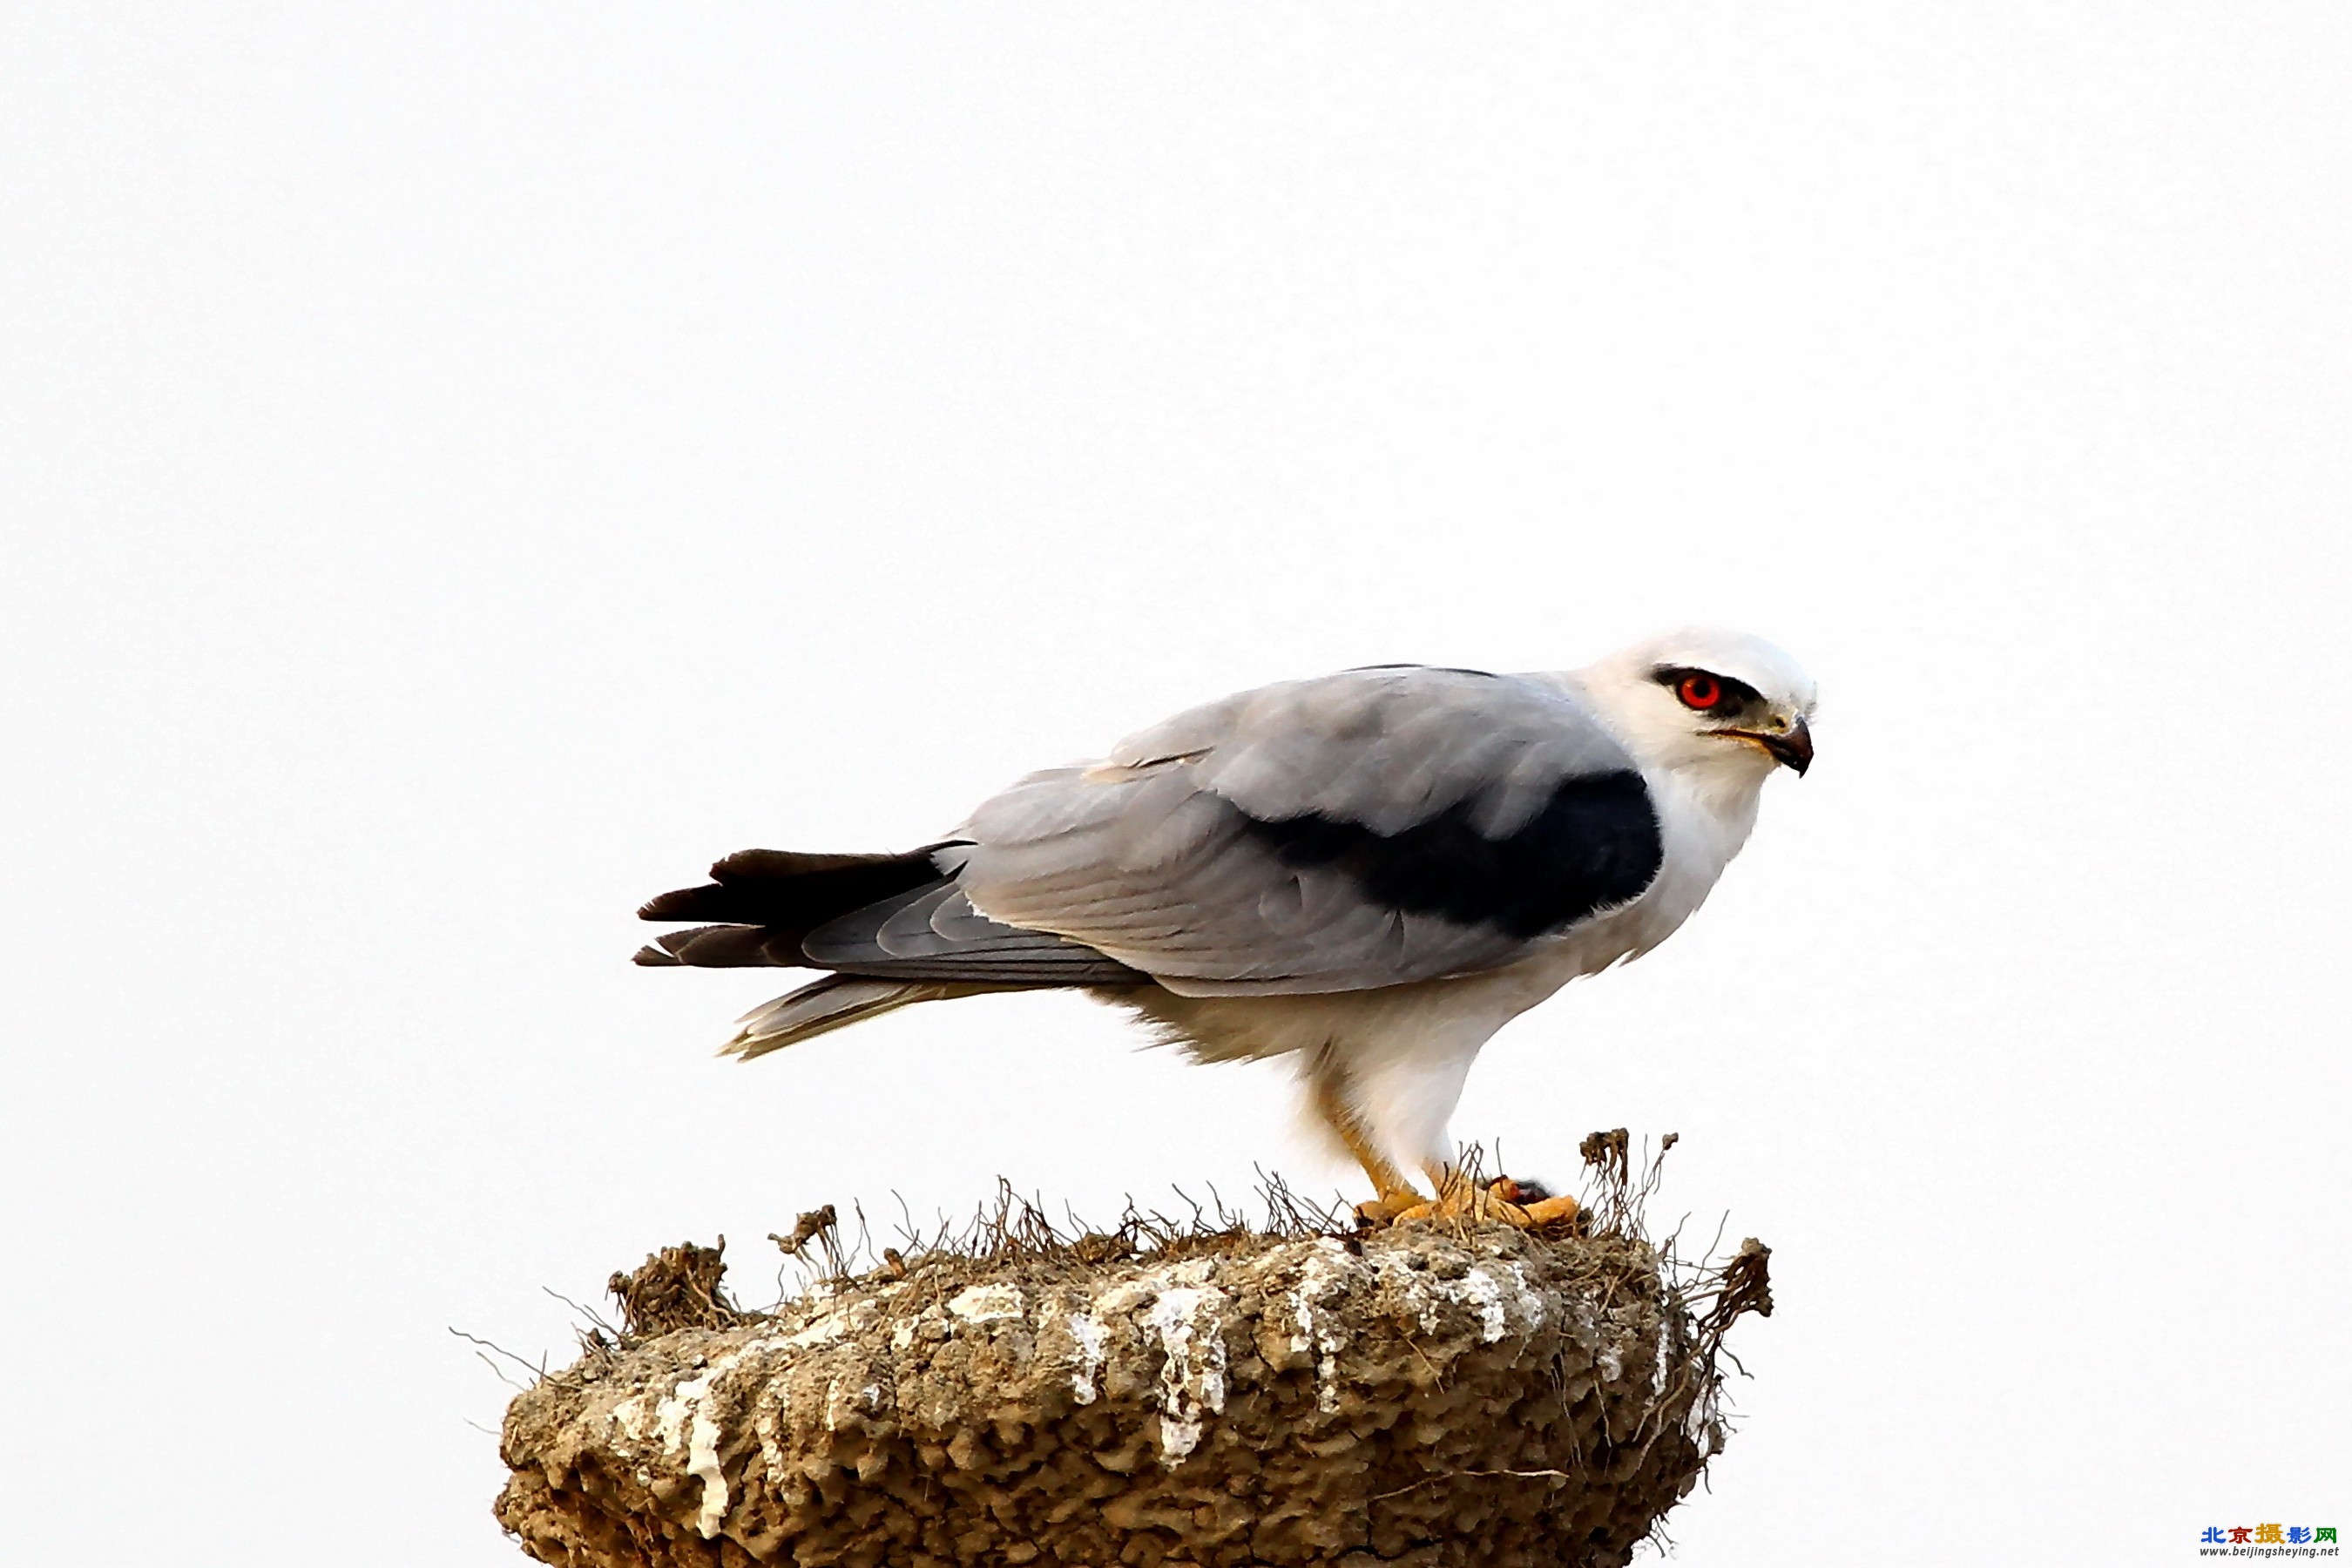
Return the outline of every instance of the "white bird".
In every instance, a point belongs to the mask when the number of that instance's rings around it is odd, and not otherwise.
[[[725,1051],[747,1059],[907,1005],[1010,990],[1073,986],[1128,1008],[1200,1060],[1293,1058],[1315,1115],[1361,1164],[1378,1190],[1374,1218],[1429,1209],[1404,1171],[1426,1173],[1444,1205],[1496,1206],[1461,1184],[1447,1128],[1475,1054],[1504,1025],[1575,980],[1650,951],[1695,912],[1751,832],[1764,780],[1781,764],[1803,774],[1812,757],[1813,683],[1785,653],[1746,634],[1688,629],[1660,637],[1574,671],[1507,675],[1410,665],[1376,667],[1260,688],[1196,708],[1120,742],[1105,760],[1034,773],[986,802],[944,839],[900,855],[819,855],[750,849],[718,862],[711,884],[659,896],[639,910],[643,919],[724,921],[664,935],[636,961],[656,965],[804,967],[832,973],[747,1015]],[[1502,1212],[1524,1224],[1573,1210],[1559,1200]]]

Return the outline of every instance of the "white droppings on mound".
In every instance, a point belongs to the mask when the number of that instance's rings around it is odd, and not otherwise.
[[[665,1456],[684,1450],[684,1473],[701,1483],[700,1501],[694,1524],[704,1540],[716,1536],[730,1499],[730,1482],[719,1460],[719,1426],[709,1407],[709,1396],[722,1377],[752,1352],[748,1348],[713,1362],[700,1376],[678,1383],[655,1411],[656,1427]]]
[[[1075,1347],[1071,1375],[1074,1396],[1079,1405],[1092,1404],[1097,1395],[1097,1380],[1104,1362],[1106,1340],[1104,1328],[1098,1320],[1088,1312],[1071,1312],[1066,1322]]]
[[[972,1323],[1024,1317],[1026,1304],[1022,1290],[1016,1286],[1003,1284],[982,1284],[966,1288],[948,1302],[948,1310],[958,1317]]]
[[[1187,1458],[1199,1444],[1204,1415],[1222,1414],[1225,1406],[1227,1356],[1221,1319],[1228,1299],[1215,1289],[1178,1286],[1161,1292],[1150,1308],[1147,1321],[1158,1332],[1163,1352],[1160,1381],[1162,1396],[1160,1435],[1162,1463],[1173,1465]]]
[[[1322,1237],[1299,1265],[1296,1282],[1287,1294],[1287,1301],[1297,1325],[1293,1353],[1313,1353],[1318,1408],[1327,1415],[1337,1411],[1339,1402],[1336,1367],[1348,1338],[1344,1326],[1335,1315],[1318,1312],[1318,1304],[1347,1286],[1349,1275],[1359,1273],[1342,1242]]]
[[[1500,1284],[1483,1268],[1474,1267],[1465,1273],[1461,1283],[1461,1293],[1479,1313],[1481,1324],[1481,1342],[1490,1344],[1501,1339],[1506,1331],[1507,1320]]]

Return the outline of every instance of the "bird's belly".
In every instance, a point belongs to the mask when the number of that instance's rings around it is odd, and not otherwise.
[[[1102,995],[1137,1011],[1170,1043],[1181,1045],[1200,1060],[1228,1060],[1272,1057],[1293,1053],[1351,1055],[1375,1044],[1439,1038],[1481,1040],[1557,990],[1570,975],[1554,975],[1530,962],[1484,973],[1356,991],[1305,994],[1185,996],[1155,986]]]
[[[1564,933],[1512,970],[1528,970],[1530,980],[1538,975],[1553,975],[1544,996],[1573,979],[1592,974],[1643,955],[1675,932],[1702,902],[1714,879],[1668,870],[1638,898],[1616,910],[1586,921]]]
[[[1337,993],[1191,996],[1153,986],[1100,994],[1142,1014],[1168,1043],[1179,1044],[1200,1060],[1223,1060],[1375,1048],[1399,1042],[1444,1040],[1471,1049],[1512,1019],[1544,1002],[1570,982],[1642,954],[1674,932],[1703,900],[1712,879],[1667,873],[1626,906],[1582,923],[1516,963],[1479,973]]]

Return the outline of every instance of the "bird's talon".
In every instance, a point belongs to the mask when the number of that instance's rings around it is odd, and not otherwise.
[[[1574,1196],[1550,1194],[1539,1185],[1516,1183],[1505,1177],[1481,1188],[1459,1182],[1448,1184],[1443,1196],[1395,1208],[1388,1200],[1358,1205],[1359,1224],[1418,1223],[1441,1220],[1460,1223],[1498,1222],[1520,1229],[1540,1229],[1576,1219],[1581,1206]]]
[[[1559,1223],[1575,1221],[1581,1213],[1581,1205],[1575,1197],[1564,1194],[1541,1199],[1520,1206],[1519,1212],[1526,1216],[1526,1228],[1539,1228]]]
[[[1407,1192],[1402,1194],[1391,1194],[1355,1205],[1354,1216],[1359,1229],[1368,1229],[1392,1223],[1418,1208],[1428,1206],[1417,1193]]]

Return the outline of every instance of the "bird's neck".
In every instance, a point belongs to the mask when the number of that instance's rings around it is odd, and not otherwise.
[[[1710,879],[1741,850],[1757,820],[1763,778],[1728,770],[1696,773],[1691,770],[1645,769],[1646,783],[1661,806],[1662,825],[1669,837],[1683,837],[1695,860],[1711,866]]]
[[[1674,825],[1664,820],[1671,812],[1690,817],[1691,847],[1704,860],[1713,860],[1710,879],[1740,850],[1755,824],[1762,785],[1777,766],[1757,750],[1716,740],[1694,740],[1688,731],[1649,734],[1595,691],[1588,671],[1542,672],[1523,677],[1562,691],[1591,712],[1631,753],[1661,812],[1662,826],[1673,837]]]

